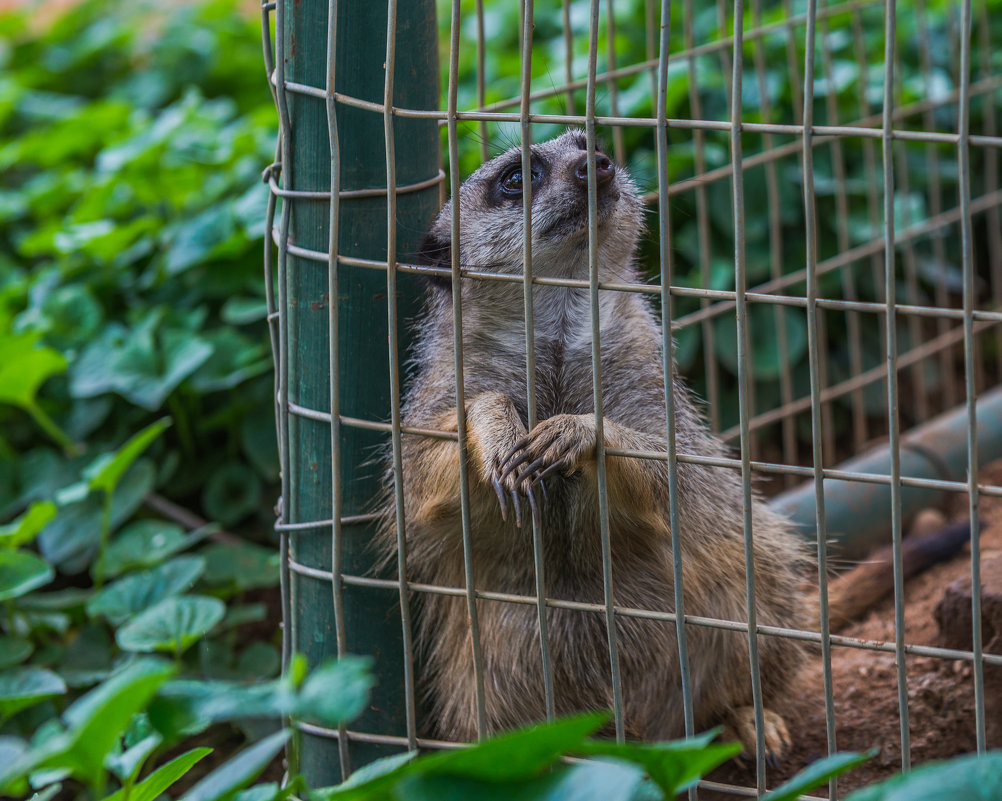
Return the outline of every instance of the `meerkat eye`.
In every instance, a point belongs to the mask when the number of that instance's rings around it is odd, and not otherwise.
[[[521,167],[517,167],[508,171],[502,178],[500,185],[501,191],[505,194],[511,196],[517,196],[522,194],[523,188],[523,175]]]
[[[521,166],[517,166],[510,169],[502,175],[499,185],[501,193],[512,198],[519,197],[523,194],[524,182],[523,172]],[[543,177],[543,170],[533,164],[531,171],[531,180],[534,191]]]

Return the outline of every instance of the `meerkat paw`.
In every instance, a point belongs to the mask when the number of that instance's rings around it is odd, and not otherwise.
[[[749,705],[732,711],[724,731],[724,739],[738,740],[742,745],[741,757],[754,758],[756,750],[755,709]],[[791,746],[790,735],[784,720],[780,715],[768,709],[763,709],[764,724],[763,729],[763,742],[766,760],[770,765],[775,766]]]
[[[583,459],[595,451],[595,432],[594,419],[588,415],[560,414],[539,423],[524,437],[516,443],[502,465],[504,479],[513,481],[517,485],[531,488],[543,482],[546,477],[558,472],[568,476],[578,470]]]

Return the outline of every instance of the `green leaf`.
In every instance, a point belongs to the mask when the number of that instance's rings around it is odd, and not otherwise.
[[[408,775],[401,781],[393,795],[411,801],[467,801],[472,798],[481,801],[509,801],[516,798],[520,801],[632,801],[643,784],[644,776],[642,770],[633,765],[614,762],[599,762],[560,767],[549,774],[525,780],[517,780],[500,783],[464,776],[434,775]]]
[[[131,617],[172,596],[181,594],[191,588],[205,568],[205,560],[199,556],[186,556],[177,558],[155,568],[131,574],[119,579],[95,594],[87,605],[87,612],[92,617],[103,615],[114,625],[120,625]]]
[[[201,780],[184,795],[180,801],[226,801],[254,780],[283,748],[291,734],[289,730],[281,730],[246,749]]]
[[[408,751],[381,758],[369,763],[354,771],[348,779],[334,788],[324,788],[313,791],[309,794],[311,799],[321,799],[331,795],[336,796],[338,791],[345,791],[374,781],[388,775],[409,764],[418,756],[418,751]]]
[[[256,641],[249,644],[240,654],[236,668],[241,677],[259,680],[276,676],[281,669],[281,659],[278,649],[266,642]],[[0,640],[0,652],[2,652],[2,640]]]
[[[338,660],[322,664],[301,683],[298,689],[289,675],[278,680],[248,684],[223,681],[173,681],[164,686],[150,709],[150,717],[156,727],[169,735],[199,731],[213,723],[250,718],[295,716],[332,727],[353,719],[365,708],[374,679],[370,670],[371,658],[346,656]]]
[[[246,685],[223,681],[180,680],[170,682],[163,687],[149,709],[151,722],[169,737],[198,733],[213,723],[248,718],[280,717],[288,713],[294,702],[285,680]]]
[[[7,718],[19,711],[51,697],[64,694],[67,689],[62,679],[53,672],[38,667],[28,666],[13,668],[0,672],[0,719]]]
[[[949,761],[924,765],[873,786],[854,792],[847,797],[846,801],[957,801],[997,801],[1002,795],[1002,751],[991,751],[984,755],[972,755],[960,757]]]
[[[46,584],[54,577],[54,570],[46,561],[32,553],[21,551],[0,551],[0,600],[6,600],[20,596]]]
[[[717,732],[713,731],[697,738],[682,741],[644,745],[634,745],[600,741],[590,741],[584,744],[579,752],[587,755],[610,757],[640,765],[669,799],[679,791],[740,752],[741,747],[738,743],[714,744],[710,742]]]
[[[268,346],[255,339],[251,339],[232,329],[222,328],[204,335],[213,348],[212,356],[191,376],[190,385],[195,391],[204,394],[235,387],[249,379],[272,371],[272,361]]]
[[[239,591],[263,587],[277,586],[279,578],[280,561],[278,551],[250,543],[236,543],[234,544],[214,544],[200,551],[207,561],[205,581],[212,585],[230,585]]]
[[[64,573],[80,573],[89,567],[100,542],[102,510],[102,496],[96,492],[84,500],[61,508],[58,516],[40,534],[38,540],[39,549],[46,559]],[[152,488],[156,478],[156,468],[149,458],[140,458],[131,467],[120,482],[112,499],[111,526],[113,530],[132,515]]]
[[[608,713],[592,713],[531,727],[499,736],[465,749],[434,754],[377,775],[364,783],[347,785],[321,794],[323,798],[350,799],[373,799],[386,797],[380,793],[395,785],[402,777],[412,775],[459,777],[484,782],[526,782],[536,779],[562,755],[580,751],[587,737],[597,731],[609,718]]]
[[[50,501],[36,501],[20,516],[10,523],[0,527],[0,548],[13,548],[27,543],[34,539],[47,523],[57,515],[57,507]]]
[[[9,735],[0,735],[0,766],[14,764],[16,760],[22,757],[28,750],[29,746],[27,742],[20,738]],[[5,788],[0,784],[0,792]]]
[[[104,775],[104,760],[127,727],[132,716],[144,708],[159,686],[173,674],[174,668],[161,660],[146,658],[134,661],[100,685],[80,698],[65,711],[63,718],[70,728],[66,735],[67,745],[65,752],[47,761],[46,767],[68,767],[77,776],[93,786],[99,785]]]
[[[28,801],[50,801],[60,793],[62,789],[62,783],[56,783],[49,786],[39,792],[35,793]]]
[[[765,796],[761,801],[795,801],[803,794],[826,783],[832,778],[842,774],[870,759],[878,753],[878,749],[873,749],[861,754],[850,752],[834,754],[814,762],[783,785]]]
[[[150,411],[158,411],[172,391],[212,355],[213,346],[190,331],[176,330],[160,326],[166,311],[162,309],[151,309],[136,327],[130,330],[117,323],[111,323],[84,351],[74,364],[71,372],[70,391],[74,397],[85,398],[110,392],[117,393],[131,402]]]
[[[30,656],[33,650],[33,646],[31,642],[21,638],[10,636],[0,636],[0,669],[4,669],[18,664],[22,662]]]
[[[208,526],[186,535],[183,528],[173,523],[155,519],[135,521],[122,529],[111,543],[105,553],[104,567],[106,576],[112,577],[136,568],[152,567],[162,562],[169,557],[198,543],[213,531],[215,527]]]
[[[285,789],[281,788],[277,782],[272,782],[268,783],[252,785],[246,789],[240,791],[233,797],[233,801],[281,801],[288,797],[289,793]]]
[[[184,753],[157,769],[141,782],[135,785],[129,795],[129,801],[154,801],[182,777],[198,762],[213,751],[209,748],[196,748]],[[125,801],[125,792],[124,788],[107,797],[102,801]]]
[[[232,209],[228,206],[215,205],[192,219],[184,221],[168,250],[165,266],[168,274],[175,275],[197,264],[206,262],[217,248],[227,241],[237,231]]]
[[[208,516],[226,525],[233,525],[257,510],[261,499],[261,482],[254,471],[240,462],[231,462],[224,465],[210,476],[202,496],[204,507]]]
[[[232,325],[243,325],[265,319],[267,315],[267,305],[264,299],[259,298],[234,296],[225,301],[220,311],[221,319],[225,322]],[[262,212],[261,220],[265,216]]]
[[[168,598],[138,615],[116,631],[116,641],[123,650],[141,652],[161,651],[182,652],[213,628],[225,615],[225,605],[220,599],[204,596],[184,596],[175,598]]]
[[[335,726],[349,721],[361,714],[368,702],[369,691],[376,681],[371,671],[371,659],[346,656],[336,661],[328,662],[313,670],[302,685],[293,713],[305,719],[322,725]]]
[[[7,403],[26,409],[34,405],[37,392],[41,385],[50,377],[66,370],[67,362],[64,356],[57,351],[46,347],[36,347],[40,334],[36,332],[13,334],[0,332],[0,353],[4,353],[0,364],[0,403]]]
[[[138,774],[144,762],[163,741],[162,736],[156,731],[121,753],[109,755],[105,761],[105,765],[121,782],[132,782]]]
[[[95,466],[95,470],[83,473],[89,479],[90,489],[113,493],[122,476],[132,464],[171,424],[170,417],[164,417],[146,427],[132,437],[107,461]]]
[[[110,675],[113,665],[111,640],[107,628],[100,624],[90,623],[81,627],[67,646],[60,667],[60,673],[69,686],[74,687],[90,686],[102,681]]]

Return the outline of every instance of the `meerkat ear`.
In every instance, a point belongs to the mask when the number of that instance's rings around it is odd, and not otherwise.
[[[418,249],[415,262],[420,265],[449,270],[451,266],[451,240],[433,230],[425,235]],[[433,285],[447,288],[451,286],[450,277],[439,275],[432,275],[427,278]]]

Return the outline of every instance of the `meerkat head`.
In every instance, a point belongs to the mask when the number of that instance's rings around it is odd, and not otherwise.
[[[521,273],[523,260],[523,196],[527,183],[531,184],[532,261],[534,274],[545,276],[587,278],[588,252],[588,164],[585,133],[572,129],[557,138],[531,146],[531,176],[523,173],[521,148],[515,147],[484,164],[461,185],[459,195],[459,261],[463,267],[492,272]],[[631,269],[633,253],[642,228],[641,203],[630,175],[598,149],[595,156],[599,267],[604,276],[621,275]],[[448,269],[451,265],[452,244],[452,200],[445,205],[422,244],[420,256],[423,263]]]

